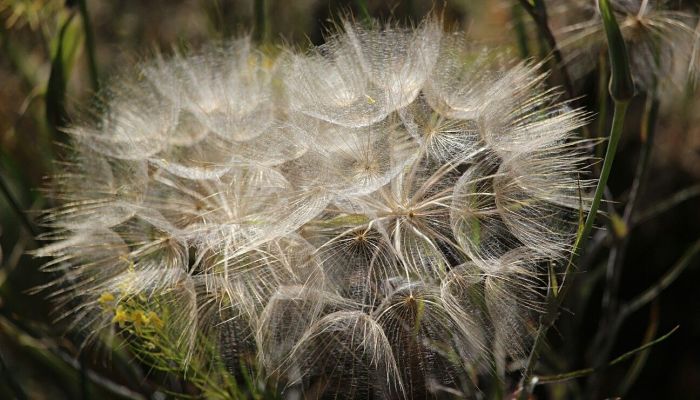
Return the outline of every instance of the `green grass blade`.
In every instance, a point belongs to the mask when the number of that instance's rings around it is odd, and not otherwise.
[[[611,75],[609,87],[610,94],[615,101],[626,101],[632,98],[634,94],[634,89],[626,46],[613,11],[608,0],[599,0],[598,3],[602,18],[607,40],[609,57],[611,65]]]
[[[80,47],[83,37],[81,29],[73,23],[75,14],[70,14],[61,27],[58,36],[54,45],[54,51],[52,57],[50,74],[45,95],[46,113],[47,120],[54,133],[58,134],[57,128],[64,124],[66,120],[65,100],[67,87],[67,83]]]

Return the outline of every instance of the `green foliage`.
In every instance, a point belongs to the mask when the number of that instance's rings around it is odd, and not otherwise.
[[[70,13],[60,27],[59,34],[51,43],[51,68],[46,90],[45,97],[46,118],[53,132],[55,137],[59,137],[60,132],[59,128],[65,125],[67,121],[66,107],[65,103],[67,86],[76,59],[83,42],[84,32],[78,21],[74,18],[75,14]],[[62,141],[66,141],[64,137]]]

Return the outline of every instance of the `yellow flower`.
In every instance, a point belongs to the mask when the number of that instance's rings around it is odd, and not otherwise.
[[[123,327],[125,323],[130,321],[129,313],[123,307],[119,306],[115,311],[115,315],[112,320],[113,323],[118,323],[120,327]]]
[[[105,292],[100,295],[98,302],[102,308],[107,309],[108,309],[112,308],[115,298],[113,294],[108,292]]]
[[[159,329],[163,327],[164,323],[155,312],[151,311],[150,311],[147,316],[149,323],[154,327]]]
[[[131,319],[135,327],[138,329],[146,325],[148,325],[149,321],[148,317],[140,310],[136,310],[131,313]]]

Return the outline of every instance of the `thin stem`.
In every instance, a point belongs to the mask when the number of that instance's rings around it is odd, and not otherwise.
[[[626,224],[630,223],[638,201],[639,196],[645,184],[651,158],[659,108],[659,101],[655,95],[655,93],[651,93],[647,99],[640,135],[642,146],[640,157],[629,199],[624,211],[623,218]]]
[[[599,74],[598,97],[598,132],[596,133],[596,137],[602,137],[606,127],[608,112],[608,92],[607,87],[609,79],[605,52],[601,51],[599,57]],[[596,156],[601,157],[603,149],[602,145],[595,145],[596,152]]]
[[[648,94],[641,129],[642,146],[629,198],[623,213],[622,223],[627,233],[624,237],[618,238],[609,255],[606,276],[606,284],[602,302],[603,326],[614,319],[614,315],[618,312],[618,292],[624,261],[630,238],[629,229],[634,211],[647,176],[653,147],[653,139],[654,135],[659,103],[654,94]],[[602,348],[607,351],[600,351],[600,347],[595,346],[598,360],[607,358],[611,345],[607,345],[608,342],[614,342],[615,337],[607,337],[606,344]],[[599,335],[593,343],[600,343],[603,339],[607,329],[599,329]]]
[[[631,366],[628,370],[622,382],[619,386],[619,392],[623,398],[634,383],[635,383],[648,360],[648,358],[651,350],[647,349],[637,354]],[[643,344],[649,343],[657,333],[659,322],[659,307],[658,302],[655,302],[650,309],[650,322],[645,333]]]
[[[254,4],[255,24],[255,38],[258,43],[265,43],[269,38],[269,28],[268,19],[267,0],[255,0]]]
[[[625,320],[630,315],[653,300],[657,298],[660,293],[673,283],[690,264],[690,263],[700,251],[700,238],[691,245],[691,246],[676,263],[658,282],[621,307],[619,311],[608,325],[607,329],[609,337],[615,338]],[[600,385],[600,375],[591,376],[591,381],[588,386],[591,398],[595,398],[596,392]],[[607,356],[610,352],[614,341],[609,341],[604,344],[605,348],[600,352]],[[599,360],[605,358],[599,357]]]
[[[564,87],[569,98],[574,98],[574,91],[572,82],[565,65],[562,54],[557,45],[554,35],[549,27],[546,7],[543,0],[535,0],[533,5],[527,0],[519,0],[519,2],[526,12],[531,16],[535,23],[541,36],[545,39],[550,49],[558,70],[561,75]]]
[[[560,285],[561,291],[555,296],[547,295],[548,312],[540,322],[540,327],[527,364],[520,382],[521,392],[518,399],[527,400],[531,388],[530,379],[538,359],[539,349],[547,332],[556,320],[558,311],[566,294],[572,285],[573,277],[571,273],[576,260],[584,253],[585,246],[596,219],[599,206],[604,193],[611,170],[620,138],[623,130],[625,117],[629,103],[634,94],[634,87],[632,83],[626,46],[618,25],[607,0],[599,0],[598,4],[603,20],[603,24],[606,34],[611,71],[611,77],[609,87],[609,92],[614,102],[613,119],[606,152],[601,172],[590,209],[582,229],[580,229],[573,247],[571,256],[567,265]],[[540,11],[539,15],[546,21],[546,13],[542,0],[534,2]],[[533,10],[533,6],[525,0],[520,1],[526,9]]]
[[[638,310],[653,300],[664,290],[673,283],[690,264],[690,263],[700,252],[700,239],[698,239],[686,251],[671,269],[667,271],[661,279],[654,285],[650,287],[623,306],[620,315],[626,316]]]
[[[634,227],[665,212],[682,203],[692,198],[700,196],[700,183],[683,189],[677,192],[665,200],[651,206],[638,214],[632,220],[632,226]]]
[[[640,137],[642,145],[638,162],[628,201],[623,214],[621,223],[623,230],[616,234],[615,241],[608,258],[606,274],[606,283],[602,300],[602,316],[601,324],[591,347],[596,349],[593,358],[597,363],[607,358],[611,352],[623,319],[616,318],[619,311],[618,294],[623,265],[630,239],[629,228],[634,210],[646,179],[652,151],[654,134],[659,105],[655,90],[651,90],[647,94],[645,110],[641,123]],[[600,5],[609,45],[611,62],[613,69],[610,85],[611,96],[617,101],[624,100],[631,98],[634,92],[634,86],[630,74],[628,57],[622,37],[609,4],[607,0],[603,0]],[[593,394],[598,390],[604,369],[592,376],[589,382],[588,390]],[[641,6],[640,13],[645,8],[646,2]]]
[[[572,255],[568,263],[560,285],[561,289],[557,297],[548,297],[550,314],[540,322],[540,327],[537,334],[525,369],[520,382],[520,387],[524,389],[528,386],[535,366],[539,358],[539,348],[544,341],[544,337],[556,320],[556,314],[571,285],[572,276],[571,271],[575,264],[575,260],[583,254],[583,250],[594,224],[599,206],[611,171],[617,148],[623,129],[626,112],[629,104],[629,100],[621,100],[614,103],[613,121],[605,157],[600,176],[589,212],[586,219],[584,226],[580,231],[574,244]],[[529,394],[528,390],[521,390],[519,400],[526,400]]]
[[[534,389],[530,383],[530,378],[533,374],[534,368],[539,358],[539,349],[542,345],[546,336],[546,333],[553,323],[554,322],[545,322],[541,319],[537,334],[527,361],[527,365],[520,382],[519,386],[522,390],[518,398],[520,400],[527,400],[529,397],[529,393]]]
[[[632,350],[625,353],[611,361],[608,365],[613,366],[622,362],[633,355],[637,354],[639,352],[647,349],[663,341],[669,337],[678,330],[680,326],[677,325],[673,328],[667,333],[660,337],[654,340],[649,342],[644,345]]]
[[[668,332],[660,337],[650,341],[641,346],[629,351],[606,363],[605,366],[613,366],[618,364],[639,353],[644,351],[657,344],[665,340],[673,334],[680,328],[676,326]],[[560,374],[552,375],[539,376],[536,383],[551,383],[564,381],[589,375],[597,371],[601,366],[594,366],[596,367],[587,368]]]
[[[596,188],[589,212],[585,221],[584,227],[578,236],[574,244],[572,259],[580,257],[584,254],[584,248],[596,220],[597,214],[607,183],[611,171],[617,148],[623,129],[625,117],[629,103],[628,100],[614,102],[613,120],[605,156],[599,179]],[[562,283],[562,287],[564,284],[564,280],[569,276],[568,272],[573,268],[574,263],[569,261]]]
[[[92,29],[91,22],[88,12],[86,2],[85,0],[79,0],[78,3],[84,30],[86,41],[86,49],[90,78],[93,90],[97,93],[99,90],[99,78],[96,60],[94,34]]]

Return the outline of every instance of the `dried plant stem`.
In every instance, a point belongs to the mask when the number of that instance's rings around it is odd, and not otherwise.
[[[632,220],[632,224],[631,228],[633,228],[644,222],[657,216],[690,199],[700,196],[700,183],[680,190],[668,198],[652,206],[637,214]]]
[[[526,0],[519,0],[519,2],[525,10],[533,19],[541,36],[545,39],[550,49],[558,70],[561,75],[564,87],[569,98],[574,98],[574,93],[573,84],[566,68],[562,54],[557,45],[556,40],[548,24],[548,17],[545,3],[541,0],[535,0],[533,4]]]
[[[605,328],[609,341],[603,344],[604,348],[599,352],[609,354],[619,330],[626,319],[630,315],[655,299],[665,289],[676,280],[700,251],[700,239],[697,239],[676,263],[658,282],[627,303],[620,307],[619,311]],[[601,378],[599,374],[592,376],[588,387],[591,396],[595,397]],[[603,357],[598,357],[598,362]],[[596,344],[591,348],[596,348]]]
[[[599,367],[592,367],[555,375],[541,376],[537,378],[537,383],[551,383],[567,381],[568,380],[586,376],[598,371]],[[680,326],[676,326],[670,330],[670,331],[658,338],[648,342],[641,346],[625,353],[605,364],[605,366],[613,366],[622,362],[634,355],[644,351],[653,346],[665,340],[678,330]]]
[[[674,282],[678,277],[690,264],[690,263],[700,251],[700,238],[691,245],[673,267],[667,271],[661,279],[657,283],[646,290],[627,303],[622,308],[618,318],[624,318],[643,307],[654,299],[664,290]]]
[[[619,386],[619,393],[624,397],[630,388],[638,378],[648,359],[650,351],[649,349],[645,349],[636,355],[634,360],[627,372],[622,382]],[[650,310],[650,321],[644,336],[643,343],[645,344],[650,342],[657,333],[659,325],[659,308],[658,301],[654,301]]]

